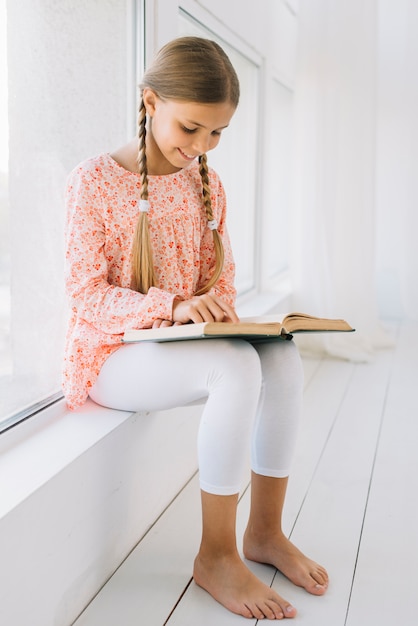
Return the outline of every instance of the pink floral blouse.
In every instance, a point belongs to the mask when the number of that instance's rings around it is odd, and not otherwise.
[[[121,346],[123,332],[128,328],[148,328],[156,318],[172,319],[172,306],[175,296],[188,299],[202,286],[207,283],[214,265],[214,248],[202,201],[202,185],[196,161],[185,169],[170,175],[149,177],[150,231],[158,287],[152,287],[146,295],[130,290],[132,240],[138,216],[140,184],[139,175],[126,170],[106,153],[81,163],[70,175],[66,192],[67,214],[66,239],[66,287],[71,309],[65,349],[63,375],[63,388],[69,408],[74,409],[83,404],[106,358]],[[226,203],[224,189],[216,173],[211,169],[209,173],[214,215],[225,247],[225,261],[222,275],[212,292],[233,305],[235,301],[234,264],[226,226]]]

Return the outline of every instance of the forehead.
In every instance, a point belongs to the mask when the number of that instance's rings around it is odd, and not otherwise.
[[[234,106],[230,102],[214,103],[200,103],[171,100],[165,102],[168,111],[183,121],[191,123],[195,125],[210,129],[219,129],[228,126],[235,110]]]

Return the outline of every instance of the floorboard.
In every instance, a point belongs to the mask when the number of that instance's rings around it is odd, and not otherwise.
[[[296,588],[279,574],[276,578],[273,587],[292,602],[299,610],[298,623],[312,626],[344,626],[365,509],[385,398],[385,390],[390,370],[390,354],[373,364],[356,365],[349,385],[339,407],[327,441],[291,535],[292,541],[312,558],[326,566],[331,578],[329,590],[324,597],[316,597]]]
[[[418,432],[418,362],[417,358],[418,342],[418,325],[404,324],[399,337],[391,380],[388,389],[381,434],[371,483],[370,492],[346,626],[356,626],[363,624],[414,626],[418,623],[416,608],[416,597],[418,586],[417,562],[418,558],[418,458],[417,450]],[[366,623],[365,616],[370,617]]]
[[[187,485],[171,505],[122,564],[105,586],[72,626],[162,626],[168,617],[190,582],[193,566],[193,561],[199,547],[201,521],[198,477],[196,476]]]

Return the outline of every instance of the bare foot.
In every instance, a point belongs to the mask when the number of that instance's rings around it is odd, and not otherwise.
[[[274,566],[292,582],[296,585],[304,588],[310,593],[316,595],[322,595],[326,592],[328,585],[328,575],[325,569],[321,566],[308,558],[293,545],[282,533],[273,538],[261,537],[254,537],[247,528],[244,538],[244,554],[246,558],[257,562],[269,564]]]
[[[271,620],[296,617],[296,609],[269,587],[260,581],[245,565],[237,553],[229,556],[225,556],[205,558],[200,554],[196,557],[194,567],[194,579],[196,583],[207,591],[220,603],[232,612],[248,618],[262,619],[266,618]]]

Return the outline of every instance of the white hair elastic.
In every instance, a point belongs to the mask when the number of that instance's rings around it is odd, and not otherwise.
[[[218,227],[218,223],[216,219],[215,219],[208,221],[208,225],[211,230],[216,230]]]
[[[140,212],[148,212],[149,210],[150,204],[148,200],[140,199],[139,202],[139,208]]]

